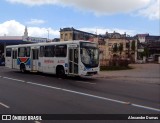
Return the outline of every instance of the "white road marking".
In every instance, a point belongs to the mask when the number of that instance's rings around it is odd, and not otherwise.
[[[109,98],[98,96],[94,95],[81,92],[70,90],[56,87],[47,85],[40,84],[32,82],[26,82],[26,83],[39,86],[44,87],[45,87],[49,88],[63,91],[77,94],[81,95],[95,98],[108,101],[114,102],[122,104],[128,104],[128,102],[117,100]],[[138,107],[141,108],[154,111],[160,112],[160,109],[150,107],[136,104],[132,103],[130,103],[130,106]],[[14,80],[24,82],[26,81],[10,78],[6,77],[2,77],[7,79]]]
[[[155,111],[160,112],[160,109],[152,108],[153,107],[144,106],[136,104],[131,104],[132,106],[142,108],[151,110]]]
[[[75,81],[75,82],[87,84],[97,84],[95,83],[89,82],[81,81]]]
[[[36,121],[34,122],[36,123],[40,123],[42,122]]]
[[[126,102],[118,100],[107,98],[99,96],[94,95],[81,92],[70,90],[56,87],[45,85],[32,82],[27,82],[27,83],[40,86],[54,89],[58,90],[67,91],[65,92],[75,93],[81,95],[92,97],[100,99],[109,101],[123,104],[128,104],[128,102]],[[131,102],[131,106],[142,108],[149,110],[156,111],[160,112],[160,109],[158,109],[146,106],[136,104],[132,103]]]
[[[23,80],[22,80],[11,78],[7,77],[3,77],[3,78],[16,81],[22,82],[26,82]]]
[[[1,102],[0,101],[0,105],[6,108],[11,108],[5,104]]]
[[[112,99],[98,96],[94,95],[81,92],[70,90],[56,87],[45,85],[32,82],[26,82],[33,85],[37,85],[40,86],[54,89],[59,90],[60,90],[72,93],[76,93],[76,94],[88,96],[96,98],[110,101],[120,103],[125,104],[126,102]]]

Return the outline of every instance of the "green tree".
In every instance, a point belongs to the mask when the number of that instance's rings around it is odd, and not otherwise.
[[[135,41],[132,41],[131,48],[132,51],[135,51]]]
[[[113,46],[113,52],[117,52],[118,51],[118,47],[116,42]]]
[[[148,57],[149,55],[149,51],[148,47],[145,47],[144,50],[144,56]]]
[[[120,56],[123,50],[123,43],[120,43],[119,48]]]

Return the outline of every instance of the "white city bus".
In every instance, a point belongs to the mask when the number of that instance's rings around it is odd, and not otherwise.
[[[6,56],[5,63],[6,67],[14,69],[18,69],[22,72],[28,71],[33,72],[39,72],[55,74],[61,77],[66,75],[81,76],[85,76],[94,75],[99,73],[99,54],[98,45],[95,43],[87,41],[68,41],[64,42],[54,42],[42,43],[30,44],[14,45],[6,46]]]

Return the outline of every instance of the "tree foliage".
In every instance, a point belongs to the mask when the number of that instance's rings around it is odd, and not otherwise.
[[[132,41],[131,48],[132,51],[135,51],[135,41]]]
[[[123,43],[120,43],[119,48],[120,55],[122,53],[123,49]]]
[[[118,47],[116,42],[113,46],[113,52],[117,52],[118,51]]]

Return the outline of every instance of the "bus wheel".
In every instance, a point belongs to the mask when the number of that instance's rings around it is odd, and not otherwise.
[[[25,65],[23,64],[21,64],[20,67],[20,71],[23,73],[27,72],[26,71]]]
[[[57,67],[56,74],[58,77],[63,78],[65,77],[65,72],[63,67]]]

